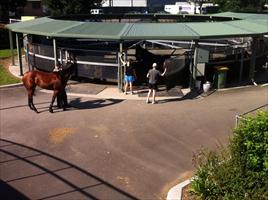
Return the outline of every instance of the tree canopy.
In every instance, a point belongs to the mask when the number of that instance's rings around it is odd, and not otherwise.
[[[264,7],[264,5],[268,3],[268,0],[230,0],[213,0],[213,3],[219,4],[221,11],[248,11],[253,12],[262,11]]]
[[[88,14],[92,8],[100,6],[102,0],[58,0],[44,0],[43,4],[47,6],[47,10],[48,14],[53,16],[71,14]]]
[[[0,0],[0,21],[6,22],[4,21],[8,20],[9,16],[9,12],[14,12],[16,16],[18,13],[16,12],[18,7],[22,7],[26,4],[26,0]]]

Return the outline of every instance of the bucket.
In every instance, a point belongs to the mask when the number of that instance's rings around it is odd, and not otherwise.
[[[204,92],[208,92],[209,91],[211,87],[211,83],[207,81],[207,82],[203,84],[203,90]]]

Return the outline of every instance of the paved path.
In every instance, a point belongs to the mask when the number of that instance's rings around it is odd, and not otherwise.
[[[136,88],[138,87],[134,86],[134,95],[129,95],[131,94],[126,95],[118,90],[116,83],[109,83],[111,84],[105,83],[100,84],[88,83],[78,83],[80,82],[70,80],[67,85],[66,90],[70,95],[81,97],[86,97],[102,99],[110,99],[133,100],[140,100],[145,101],[148,90],[147,86],[143,88],[142,87]],[[160,87],[160,91],[157,98],[159,100],[164,100],[179,99],[184,95],[190,92],[190,88],[182,89],[179,87],[174,88],[167,92],[164,86]],[[18,66],[9,65],[9,70],[15,77],[21,78],[20,74],[20,70]],[[24,63],[23,68],[23,73],[28,71],[27,65],[23,58]],[[51,93],[51,91],[45,90],[41,91]]]
[[[68,111],[56,110],[52,115],[48,110],[51,94],[37,92],[34,101],[41,114],[36,114],[27,107],[27,100],[24,88],[19,88],[0,89],[1,104],[0,115],[1,119],[0,164],[1,179],[18,191],[22,197],[33,199],[153,199],[164,199],[171,186],[191,176],[192,167],[192,155],[202,146],[214,148],[219,144],[226,144],[235,123],[235,115],[239,114],[268,103],[268,87],[253,87],[244,89],[220,92],[216,92],[205,98],[163,101],[155,105],[147,105],[142,101],[133,100],[99,99],[69,96],[69,100],[72,106]]]

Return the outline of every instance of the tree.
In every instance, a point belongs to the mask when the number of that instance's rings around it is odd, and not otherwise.
[[[8,21],[9,16],[9,12],[11,12],[15,13],[15,16],[19,16],[18,15],[17,9],[20,7],[22,7],[26,4],[26,0],[0,0],[0,21],[4,21],[4,23],[7,19]]]
[[[47,6],[48,14],[54,16],[70,14],[88,14],[90,11],[90,9],[97,7],[101,5],[102,0],[58,0],[44,0],[43,4]]]
[[[250,11],[254,12],[261,11],[263,10],[264,4],[268,3],[268,0],[230,0],[212,0],[212,1],[220,6],[221,11]]]

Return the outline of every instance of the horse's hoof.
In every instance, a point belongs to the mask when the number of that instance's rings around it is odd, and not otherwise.
[[[53,109],[50,108],[49,111],[51,113],[53,113]]]
[[[33,109],[38,115],[39,112],[38,111]]]

